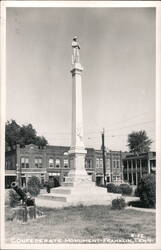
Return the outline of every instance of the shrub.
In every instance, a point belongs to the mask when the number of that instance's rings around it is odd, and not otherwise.
[[[119,188],[120,187],[112,183],[108,183],[110,184],[107,184],[107,191],[113,193],[122,193],[122,190]]]
[[[40,181],[38,177],[34,176],[32,176],[28,181],[27,185],[28,187],[28,192],[33,196],[37,196],[40,192],[40,188],[41,184],[40,186]]]
[[[11,189],[10,191],[9,189],[9,203],[10,207],[16,207],[19,203],[20,205],[20,197],[15,191]]]
[[[125,200],[126,199],[120,198],[116,198],[118,199],[113,199],[112,202],[112,209],[116,209],[120,210],[125,208],[126,205]]]
[[[122,192],[122,191],[118,185],[116,185],[114,191],[114,193],[118,193],[121,194]]]
[[[136,207],[141,208],[145,208],[145,206],[143,202],[139,200],[135,200],[137,201],[132,201],[128,202],[128,206]]]
[[[144,203],[145,207],[152,208],[154,208],[156,203],[156,184],[155,175],[153,174],[146,174],[141,180],[141,181],[138,186],[138,193],[141,201]]]
[[[134,196],[136,197],[139,197],[139,192],[137,187],[135,190]]]
[[[120,184],[119,186],[120,190],[121,188],[122,194],[128,195],[131,195],[132,193],[132,187],[127,184]]]
[[[113,192],[115,188],[115,184],[111,183],[107,184],[107,191],[109,192]]]

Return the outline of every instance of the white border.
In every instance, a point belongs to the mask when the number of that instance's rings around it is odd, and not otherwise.
[[[1,168],[1,180],[0,184],[1,190],[4,190],[4,165],[5,159],[4,155],[5,151],[4,147],[5,135],[5,110],[6,84],[5,86],[6,78],[6,13],[6,8],[9,7],[66,7],[98,7],[106,7],[110,8],[115,7],[156,7],[156,148],[157,156],[156,154],[157,164],[157,198],[156,221],[156,232],[157,240],[156,244],[100,244],[81,244],[77,245],[67,244],[56,245],[50,244],[7,244],[4,243],[4,205],[4,192],[1,191],[1,249],[57,249],[113,249],[118,249],[116,248],[125,249],[161,249],[160,227],[161,223],[161,191],[160,193],[161,173],[160,167],[161,165],[161,151],[160,153],[161,145],[161,116],[160,112],[161,100],[160,72],[161,68],[161,53],[160,49],[161,41],[161,2],[157,1],[115,1],[111,2],[105,1],[2,1],[1,4],[1,93],[1,97],[0,101],[1,107],[1,113],[0,148],[1,156],[0,160]]]

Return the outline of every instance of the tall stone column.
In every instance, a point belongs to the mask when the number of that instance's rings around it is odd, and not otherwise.
[[[131,171],[132,181],[132,185],[134,185],[133,172],[133,160],[131,160]]]
[[[82,100],[82,91],[81,74],[83,70],[83,69],[80,64],[81,63],[76,63],[73,65],[73,69],[71,70],[72,76],[72,130],[71,147],[71,151],[81,153],[85,153],[84,149],[83,134],[83,119]]]
[[[72,159],[71,170],[68,176],[74,176],[75,182],[81,182],[85,180],[85,179],[89,179],[88,175],[85,169],[85,159],[86,151],[84,146],[83,135],[83,116],[82,95],[82,88],[81,75],[83,71],[83,68],[80,63],[79,52],[80,47],[79,46],[77,41],[75,40],[72,44],[73,49],[72,62],[72,67],[71,71],[72,77],[72,129],[71,146],[69,152],[70,158]]]
[[[150,159],[147,159],[148,167],[148,174],[152,173],[151,172],[150,163]]]
[[[127,180],[129,183],[129,163],[127,159]]]
[[[143,176],[142,171],[142,160],[140,158],[140,165],[139,163],[140,167],[140,178],[142,178],[142,174]]]
[[[136,185],[138,185],[138,172],[137,159],[135,159],[135,163],[136,175]]]

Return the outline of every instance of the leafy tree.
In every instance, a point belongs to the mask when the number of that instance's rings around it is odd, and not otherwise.
[[[38,145],[36,146],[42,147],[48,144],[47,140],[42,136],[37,136],[37,132],[36,131],[33,127],[32,124],[24,125],[21,126],[17,124],[15,120],[10,120],[12,121],[7,121],[6,126],[6,139],[5,137],[6,143],[6,150],[8,146],[9,147],[13,150],[17,144],[18,144],[22,147],[26,145],[33,144]]]
[[[28,181],[27,185],[28,189],[28,192],[33,196],[37,196],[40,192],[40,187],[41,187],[39,178],[35,176],[32,176]]]
[[[43,147],[47,145],[48,143],[44,136],[37,136],[36,139],[35,144],[40,147]]]
[[[17,124],[15,120],[10,120],[12,121],[7,121],[6,126],[5,140],[6,142],[6,148],[9,147],[12,149],[14,149],[14,146],[17,144],[19,144],[19,139],[20,129],[21,127]]]
[[[27,124],[29,125],[22,125],[22,127],[20,129],[19,140],[19,144],[23,146],[30,144],[35,144],[36,138],[36,131],[31,124]]]
[[[140,199],[143,203],[145,207],[148,207],[155,208],[156,200],[156,179],[154,174],[147,174],[142,178],[140,183],[139,184],[137,189]]]
[[[132,132],[132,133],[128,135],[128,143],[129,151],[134,153],[135,154],[144,153],[149,151],[150,150],[150,146],[152,142],[148,137],[146,133],[146,131],[142,130],[137,132]]]

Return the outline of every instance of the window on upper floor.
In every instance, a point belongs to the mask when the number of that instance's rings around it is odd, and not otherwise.
[[[53,168],[54,166],[54,159],[53,158],[49,158],[49,163],[48,161],[49,165],[49,168]]]
[[[12,160],[6,160],[5,165],[6,163],[5,169],[8,170],[12,170],[13,169],[13,165]]]
[[[103,160],[104,159],[100,158],[100,167],[103,167]]]
[[[99,158],[96,158],[96,168],[99,168]]]
[[[121,161],[117,160],[117,168],[121,167],[120,166],[120,162]]]
[[[96,161],[96,167],[99,168],[103,168],[103,159],[101,158],[97,158]]]
[[[42,158],[35,158],[35,168],[42,168]]]
[[[64,159],[64,168],[68,168],[69,166],[69,164],[68,159]]]
[[[110,169],[110,159],[106,159],[106,169]]]
[[[60,168],[60,159],[56,159],[56,168]]]
[[[113,160],[113,168],[116,168],[116,160]]]
[[[21,163],[21,168],[29,168],[29,158],[27,157],[21,157],[21,161],[20,159]]]
[[[87,159],[86,162],[86,168],[92,168],[92,159]]]

